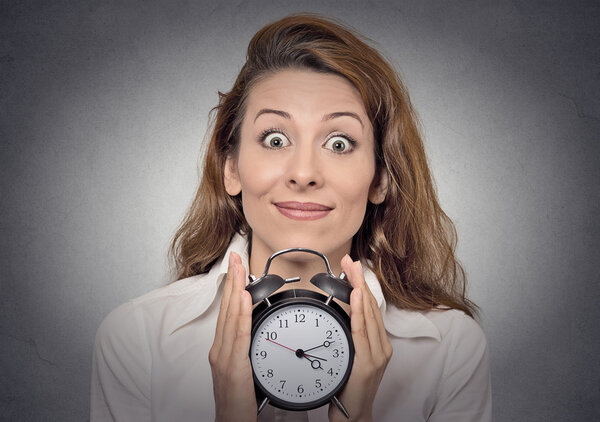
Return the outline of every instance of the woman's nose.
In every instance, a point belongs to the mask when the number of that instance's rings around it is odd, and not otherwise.
[[[299,147],[289,159],[288,164],[287,179],[286,183],[290,188],[297,189],[304,189],[314,187],[319,187],[323,182],[321,171],[319,167],[318,154],[311,148],[306,148]]]

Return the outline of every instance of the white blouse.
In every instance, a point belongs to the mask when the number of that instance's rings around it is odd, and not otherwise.
[[[180,280],[121,305],[107,316],[98,329],[93,358],[91,397],[91,421],[214,421],[215,414],[211,372],[207,355],[212,345],[222,292],[222,281],[227,271],[228,256],[231,251],[237,252],[248,271],[247,239],[236,234],[224,258],[215,264],[208,273]],[[394,351],[378,390],[373,409],[373,421],[491,422],[491,391],[488,346],[483,332],[474,320],[458,310],[435,310],[420,312],[402,310],[386,303],[375,275],[364,266],[367,283],[380,306],[388,335]],[[327,406],[307,412],[288,412],[268,406],[260,415],[259,421],[300,421],[327,422]]]

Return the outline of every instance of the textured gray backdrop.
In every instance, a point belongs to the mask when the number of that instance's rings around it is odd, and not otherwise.
[[[600,6],[598,2],[474,1],[329,2],[321,6],[319,1],[202,2],[184,1],[0,1],[1,178],[0,317],[0,420],[77,421],[88,419],[89,374],[94,333],[102,318],[120,303],[170,281],[166,254],[169,241],[193,195],[197,180],[199,155],[209,110],[217,101],[217,90],[228,90],[242,64],[248,38],[265,23],[294,11],[320,12],[341,18],[374,40],[403,74],[425,127],[427,147],[443,206],[458,225],[460,256],[468,271],[471,297],[483,308],[482,323],[491,347],[495,421],[585,421],[600,418],[599,269]]]

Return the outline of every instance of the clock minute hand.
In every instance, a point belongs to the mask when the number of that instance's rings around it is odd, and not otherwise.
[[[320,347],[330,347],[328,346],[335,342],[333,341],[324,341],[323,344],[321,344],[317,346],[307,349],[304,349],[304,352],[316,349]]]

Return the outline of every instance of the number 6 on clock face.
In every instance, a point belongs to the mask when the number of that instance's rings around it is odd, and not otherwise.
[[[338,305],[333,303],[328,305],[319,299],[325,296],[312,292],[302,291],[302,297],[286,298],[278,301],[266,309],[256,309],[258,316],[253,325],[250,355],[255,381],[274,406],[292,410],[304,410],[318,407],[329,401],[341,388],[347,380],[352,366],[354,353],[347,315],[331,307]]]

